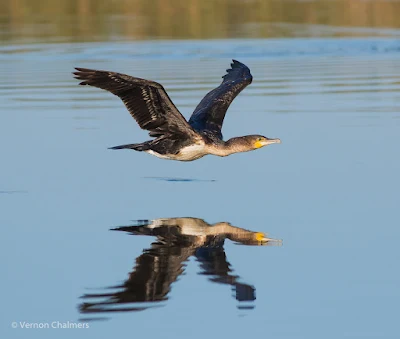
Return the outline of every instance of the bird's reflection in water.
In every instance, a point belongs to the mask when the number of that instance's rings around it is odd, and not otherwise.
[[[280,241],[268,238],[262,232],[254,232],[233,226],[226,222],[217,223],[212,226],[201,219],[186,217],[188,218],[174,218],[137,221],[134,225],[118,227],[112,230],[127,232],[133,235],[145,235],[158,237],[156,241],[137,258],[135,268],[123,284],[107,288],[107,293],[98,293],[84,294],[81,298],[85,301],[79,305],[81,314],[88,314],[108,312],[118,312],[141,311],[158,304],[166,299],[172,285],[184,271],[185,262],[194,255],[200,264],[200,274],[208,276],[210,281],[232,286],[235,298],[239,302],[238,309],[254,309],[255,289],[252,285],[241,282],[240,276],[232,274],[232,270],[227,260],[223,246],[226,239],[245,245],[263,245],[280,244]]]

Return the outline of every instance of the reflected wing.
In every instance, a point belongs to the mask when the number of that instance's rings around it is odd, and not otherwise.
[[[230,285],[234,287],[236,299],[240,302],[245,301],[255,301],[255,288],[248,284],[240,282],[241,278],[237,275],[233,274],[229,263],[227,260],[223,247],[219,247],[215,248],[211,247],[203,247],[198,249],[195,253],[196,258],[200,264],[201,270],[200,274],[209,276],[209,280],[217,283]],[[253,308],[254,306],[249,305],[248,307]]]
[[[240,62],[233,60],[231,68],[227,70],[227,74],[223,76],[223,80],[220,86],[216,88],[207,94],[196,108],[191,117],[188,123],[196,130],[209,130],[218,133],[222,138],[221,129],[226,112],[234,98],[247,86],[252,82],[252,76],[248,67]]]
[[[159,302],[167,299],[172,285],[184,271],[185,263],[193,253],[195,249],[182,247],[169,246],[157,243],[153,243],[150,249],[144,250],[145,252],[136,259],[136,265],[133,271],[129,273],[129,278],[120,285],[107,287],[104,292],[92,293],[85,294],[81,297],[84,301],[79,307],[81,314],[91,313],[141,311],[155,305],[147,304],[142,304],[145,302]]]
[[[150,131],[150,136],[159,136],[167,134],[184,134],[192,137],[195,133],[185,119],[172,102],[162,85],[155,82],[133,77],[123,74],[105,71],[87,69],[83,68],[76,68],[77,72],[74,72],[75,78],[82,81],[79,85],[88,85],[100,88],[108,91],[119,97],[123,102],[132,116],[137,122],[141,128]]]

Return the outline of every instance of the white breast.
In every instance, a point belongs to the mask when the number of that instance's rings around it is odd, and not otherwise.
[[[202,144],[196,144],[188,146],[182,148],[178,154],[160,154],[152,150],[146,151],[148,153],[157,157],[165,159],[184,161],[190,161],[198,159],[206,155],[205,147],[204,143],[200,143]]]
[[[197,159],[202,157],[208,153],[205,152],[205,148],[203,142],[202,144],[196,144],[184,147],[181,150],[176,156],[177,156],[177,160],[188,161]]]

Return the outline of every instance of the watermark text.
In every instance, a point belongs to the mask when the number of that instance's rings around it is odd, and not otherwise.
[[[89,323],[81,322],[62,321],[40,322],[39,322],[16,321],[11,323],[11,327],[13,328],[28,329],[86,329],[90,328]]]

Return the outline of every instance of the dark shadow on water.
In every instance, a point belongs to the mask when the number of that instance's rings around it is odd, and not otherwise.
[[[144,179],[150,179],[163,181],[172,182],[216,182],[216,180],[212,179],[203,179],[187,178],[183,178],[165,177],[144,177]]]
[[[80,313],[85,315],[92,314],[85,320],[105,320],[106,318],[92,318],[94,314],[141,311],[151,308],[164,306],[172,285],[184,271],[189,257],[194,256],[199,264],[200,270],[199,275],[207,276],[210,282],[232,286],[234,298],[238,301],[238,309],[245,310],[253,309],[256,297],[254,286],[243,282],[239,275],[235,275],[227,259],[224,248],[225,239],[244,245],[280,245],[281,241],[268,238],[264,233],[251,231],[236,227],[226,222],[222,222],[211,225],[201,219],[186,217],[136,221],[133,225],[117,227],[111,230],[126,232],[131,235],[140,236],[153,236],[157,239],[135,261],[135,267],[129,274],[128,279],[119,285],[107,287],[102,293],[87,293],[82,296],[83,301],[79,306]]]

